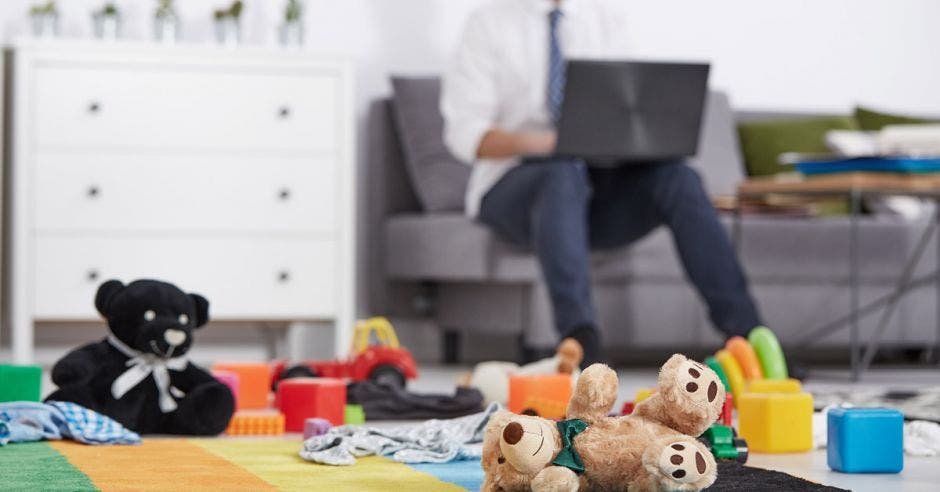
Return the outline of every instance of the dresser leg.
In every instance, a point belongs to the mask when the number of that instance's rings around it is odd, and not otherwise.
[[[460,358],[461,338],[461,331],[444,329],[442,335],[442,362],[446,364],[457,364]]]

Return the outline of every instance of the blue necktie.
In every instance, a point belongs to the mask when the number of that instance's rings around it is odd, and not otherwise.
[[[557,123],[560,117],[562,103],[564,98],[564,90],[566,78],[566,71],[565,62],[561,50],[558,37],[558,27],[562,12],[558,9],[553,9],[549,15],[549,72],[547,96],[548,107],[553,121]]]

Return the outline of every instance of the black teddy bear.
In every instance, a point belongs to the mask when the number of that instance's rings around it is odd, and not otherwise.
[[[189,362],[185,356],[193,342],[193,330],[206,324],[208,320],[208,301],[200,295],[185,293],[170,283],[152,280],[138,280],[126,285],[111,279],[100,286],[95,299],[96,308],[107,320],[111,333],[105,340],[86,345],[69,353],[53,367],[52,379],[59,389],[46,400],[73,402],[111,417],[129,429],[146,434],[217,435],[226,428],[234,411],[234,397],[229,389],[204,370]]]

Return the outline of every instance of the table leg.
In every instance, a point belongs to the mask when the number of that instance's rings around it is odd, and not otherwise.
[[[849,257],[850,309],[851,316],[850,325],[850,353],[851,375],[852,381],[858,381],[860,377],[859,354],[859,311],[860,307],[859,288],[859,257],[858,230],[862,196],[858,190],[853,189],[850,193],[850,224]]]
[[[910,282],[915,270],[934,235],[937,224],[937,211],[934,212],[914,250],[905,265],[894,289],[882,313],[877,326],[870,339],[859,368],[860,372],[865,372],[872,362],[880,344],[881,338],[900,300],[909,289]]]

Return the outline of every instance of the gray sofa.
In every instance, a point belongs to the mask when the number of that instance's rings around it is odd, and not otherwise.
[[[396,124],[394,102],[382,99],[373,104],[369,114],[367,167],[369,202],[365,238],[375,276],[369,279],[369,311],[430,320],[445,333],[447,359],[455,358],[454,343],[462,332],[516,334],[523,348],[546,349],[557,343],[547,296],[536,262],[530,252],[509,245],[458,211],[424,212],[403,159],[401,129]],[[766,320],[786,346],[798,340],[806,331],[844,316],[849,308],[848,220],[844,218],[783,218],[744,216],[740,252],[754,293]],[[615,362],[645,352],[710,351],[723,341],[707,320],[703,304],[686,280],[667,230],[661,229],[626,249],[593,256],[594,295],[608,353]],[[709,97],[699,155],[692,161],[713,194],[730,194],[744,175],[735,126],[739,119],[781,118],[781,114],[733,113],[726,95],[714,92]],[[863,302],[887,294],[925,224],[889,217],[867,217],[861,221],[861,292]],[[912,292],[903,301],[884,339],[888,346],[921,346],[939,343],[936,325],[937,290],[931,285]],[[815,341],[818,347],[838,348],[848,346],[848,329]],[[438,114],[434,93],[407,110]],[[931,247],[918,272],[933,271],[936,247]],[[877,319],[871,315],[862,320],[863,341],[872,332]],[[730,231],[731,217],[722,217]]]

